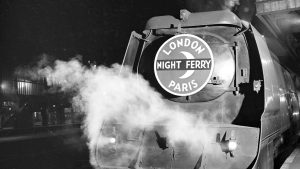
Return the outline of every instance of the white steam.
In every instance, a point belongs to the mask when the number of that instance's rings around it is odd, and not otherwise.
[[[83,128],[89,142],[87,143],[92,153],[99,143],[99,138],[101,127],[104,121],[115,120],[121,123],[125,126],[135,128],[149,130],[157,124],[163,124],[165,128],[169,144],[173,145],[179,142],[187,143],[191,149],[202,149],[199,143],[205,144],[204,142],[210,138],[205,127],[204,120],[197,116],[195,116],[191,113],[185,112],[178,107],[171,106],[162,98],[160,94],[154,91],[149,85],[147,81],[143,79],[140,75],[134,74],[127,68],[123,68],[120,74],[121,66],[116,64],[111,68],[101,66],[89,69],[76,60],[72,60],[68,62],[60,61],[56,61],[53,68],[47,67],[39,72],[48,78],[48,82],[59,84],[63,91],[70,91],[75,93],[73,100],[73,105],[80,108],[85,114],[85,118]],[[108,140],[103,139],[101,145],[105,146]],[[94,154],[91,153],[91,160],[95,159]],[[91,161],[93,165],[95,161]]]

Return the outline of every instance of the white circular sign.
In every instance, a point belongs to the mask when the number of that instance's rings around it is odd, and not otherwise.
[[[179,96],[188,96],[196,93],[203,89],[210,79],[213,71],[214,63],[212,51],[208,44],[204,40],[197,36],[190,34],[180,34],[172,37],[165,42],[163,44],[159,49],[156,55],[154,63],[154,70],[156,78],[162,88],[168,92],[174,95]]]

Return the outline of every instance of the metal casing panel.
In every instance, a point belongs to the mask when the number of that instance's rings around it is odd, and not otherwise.
[[[134,31],[133,31],[130,36],[130,37],[126,50],[123,60],[122,65],[122,67],[127,66],[131,68],[132,68],[136,59],[138,50],[140,43],[140,41],[141,35],[140,35]]]
[[[215,11],[196,13],[191,13],[188,18],[188,19],[183,22],[182,22],[178,19],[174,17],[169,15],[163,16],[153,17],[148,20],[145,28],[146,30],[155,29],[160,29],[167,28],[176,27],[180,24],[183,27],[188,27],[206,25],[231,25],[239,27],[243,27],[240,19],[234,14],[228,10],[224,10],[222,11]]]
[[[231,156],[221,151],[220,146],[216,143],[211,143],[205,146],[206,148],[203,152],[203,157],[202,164],[200,168],[201,169],[241,169],[248,168],[251,164],[254,159],[255,159],[258,149],[259,132],[259,128],[247,127],[243,126],[231,125],[224,125],[220,124],[207,130],[214,128],[214,130],[209,132],[213,134],[220,133],[222,137],[226,132],[226,140],[230,139],[230,134],[234,131],[236,139],[238,143],[238,147],[233,153],[233,157],[229,157]]]
[[[265,103],[264,112],[261,118],[261,140],[270,137],[276,137],[280,133],[284,131],[289,123],[286,117],[286,113],[283,109],[284,104],[282,100],[280,100],[282,94],[284,94],[285,86],[283,83],[278,83],[282,81],[283,77],[280,66],[276,66],[275,62],[272,58],[264,38],[263,36],[259,34],[257,30],[253,27],[253,32],[257,45],[261,60],[263,70],[264,96]]]
[[[280,109],[278,116],[279,120],[280,118],[281,131],[284,131],[290,127],[290,122],[289,111],[288,107],[290,106],[288,102],[288,98],[287,96],[289,93],[288,85],[290,85],[290,81],[287,81],[290,79],[285,78],[284,75],[284,70],[282,66],[276,61],[275,60],[273,61],[277,72],[276,72],[277,74],[279,90]]]
[[[146,131],[144,138],[143,147],[141,155],[141,162],[140,167],[147,169],[154,168],[171,168],[175,169],[194,168],[198,164],[200,168],[198,169],[210,168],[221,169],[219,168],[228,169],[234,169],[247,168],[255,158],[258,149],[259,129],[256,128],[224,124],[209,124],[207,129],[212,137],[210,138],[203,138],[205,141],[199,141],[199,149],[194,148],[192,152],[191,146],[183,142],[173,145],[169,145],[169,148],[163,150],[158,147],[154,133],[154,131]],[[220,143],[216,143],[216,134],[220,134],[225,140],[229,140],[234,134],[234,139],[236,139],[238,144],[238,148],[232,152],[234,157],[230,157],[229,153],[222,152]],[[162,129],[163,126],[157,126],[153,129],[159,132],[162,136],[166,136]],[[206,141],[206,145],[202,144]]]

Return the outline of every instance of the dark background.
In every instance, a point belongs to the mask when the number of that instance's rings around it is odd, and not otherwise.
[[[1,0],[0,3],[0,49],[1,63],[2,67],[13,67],[30,64],[37,62],[42,54],[46,54],[52,56],[57,59],[61,59],[65,60],[74,57],[78,54],[83,56],[84,61],[91,60],[95,61],[99,64],[109,65],[116,62],[121,62],[131,31],[135,30],[141,32],[147,20],[153,16],[164,15],[178,15],[180,9],[187,8],[192,12],[199,11],[208,11],[229,8],[225,5],[227,0],[149,0],[67,0]],[[249,14],[253,13],[254,7],[250,0],[243,0],[239,6],[233,9],[237,14],[249,20],[252,18]]]
[[[84,58],[95,60],[101,64],[110,64],[114,62],[120,62],[126,47],[128,39],[132,30],[141,30],[147,19],[155,15],[166,14],[172,11],[176,11],[176,5],[172,4],[170,5],[166,3],[154,4],[148,1],[116,0],[87,0],[42,0],[20,0],[16,1],[12,0],[1,0],[1,10],[0,26],[1,24],[0,48],[1,62],[11,66],[27,64],[38,60],[41,54],[45,54],[53,56],[58,59],[67,59],[80,53]],[[163,10],[162,6],[169,7]]]

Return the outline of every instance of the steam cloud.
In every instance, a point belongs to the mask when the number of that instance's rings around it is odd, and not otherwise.
[[[73,99],[73,105],[79,108],[85,114],[85,118],[83,128],[86,135],[89,141],[88,144],[91,153],[95,150],[98,145],[106,146],[107,140],[99,138],[101,127],[104,121],[115,120],[128,127],[149,130],[157,124],[163,124],[167,132],[167,136],[169,144],[175,144],[179,142],[187,143],[191,149],[202,149],[199,143],[203,143],[210,138],[205,127],[203,119],[192,114],[184,111],[174,105],[170,106],[161,96],[150,87],[147,81],[143,79],[140,75],[134,74],[127,68],[116,64],[109,68],[102,66],[91,68],[85,67],[78,61],[74,59],[68,62],[60,61],[56,61],[53,67],[46,67],[38,72],[47,78],[48,82],[60,85],[63,91],[70,91],[76,93]],[[92,164],[96,165],[95,159],[98,158],[92,153],[90,157]]]

